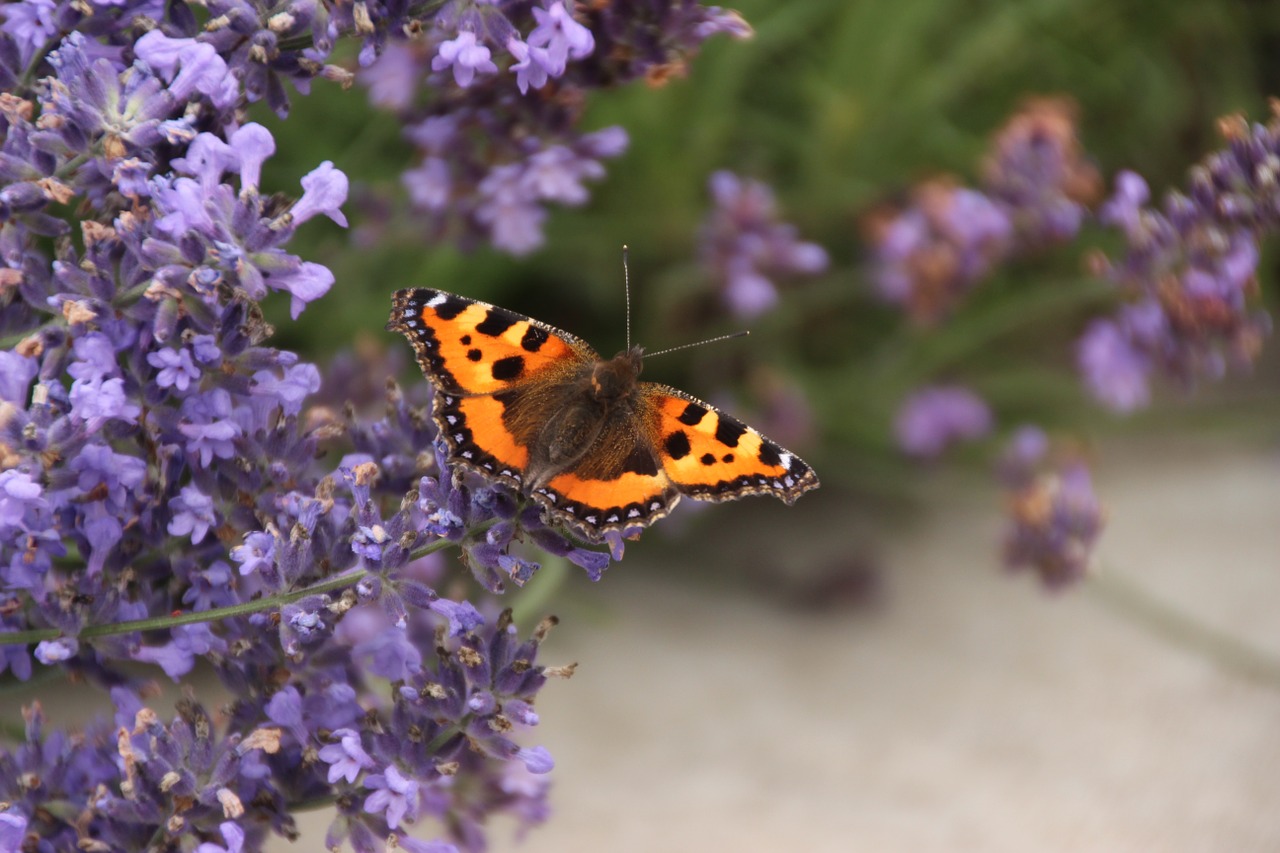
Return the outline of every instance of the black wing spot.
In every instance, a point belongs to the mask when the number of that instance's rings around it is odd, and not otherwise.
[[[771,467],[777,467],[781,465],[780,447],[767,440],[762,442],[758,455],[759,460],[764,464]]]
[[[481,360],[482,356],[481,350],[473,348],[467,351],[467,358],[473,362],[477,362]]]
[[[505,381],[515,379],[523,372],[525,364],[523,356],[513,355],[495,361],[491,370],[494,380]]]
[[[496,337],[500,335],[517,322],[517,317],[499,309],[490,308],[484,320],[475,327],[475,331],[491,337]]]
[[[695,426],[700,422],[707,412],[706,408],[695,403],[689,403],[678,419],[681,423],[691,426]]]
[[[452,295],[440,294],[445,296],[444,301],[437,305],[431,306],[435,311],[439,318],[445,320],[449,320],[453,319],[466,310],[470,303],[462,298]]]
[[[646,476],[655,476],[658,472],[657,464],[652,454],[646,447],[635,447],[623,463],[623,472],[630,472]]]
[[[734,454],[728,453],[723,456],[721,461],[724,463],[732,463],[734,460]]]
[[[461,344],[465,346],[469,346],[473,340],[469,334],[467,335],[463,335],[460,340]]]
[[[746,431],[745,425],[733,421],[725,416],[720,415],[714,437],[723,444],[729,447],[736,447],[739,439]]]
[[[530,325],[521,339],[521,344],[522,348],[529,352],[537,352],[548,339],[548,333],[544,330],[535,326]]]
[[[715,463],[716,459],[714,455],[710,453],[704,453],[700,458],[701,463],[704,465],[709,466]]]
[[[668,453],[673,459],[678,460],[684,458],[691,451],[691,446],[687,435],[682,430],[669,434],[665,442],[665,448]]]

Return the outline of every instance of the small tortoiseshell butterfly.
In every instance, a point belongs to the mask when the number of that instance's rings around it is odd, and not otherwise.
[[[568,526],[589,541],[599,542],[605,533],[643,527],[668,514],[683,495],[716,503],[752,494],[771,494],[789,503],[820,483],[806,463],[745,424],[682,392],[660,384],[637,381],[642,368],[642,347],[631,347],[606,361],[581,339],[526,316],[465,297],[430,289],[398,290],[387,328],[406,335],[426,376],[435,385],[433,416],[448,448],[449,462],[520,490],[543,506],[549,522]]]

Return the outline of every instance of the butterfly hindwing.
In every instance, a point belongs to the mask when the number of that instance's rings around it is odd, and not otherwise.
[[[409,289],[396,292],[388,329],[401,332],[410,340],[422,369],[440,389],[464,395],[493,394],[542,376],[600,359],[588,344],[569,334],[515,312],[475,300],[432,289]]]
[[[753,494],[770,494],[790,504],[806,491],[818,486],[818,480],[812,469],[798,457],[768,439],[754,429],[700,400],[670,387],[646,382],[639,384],[639,391],[656,412],[654,443],[666,474],[682,493],[699,500],[718,502]]]
[[[680,491],[668,478],[653,442],[651,425],[658,415],[640,400],[636,409],[618,413],[605,422],[591,450],[572,467],[551,479],[546,486],[535,490],[533,495],[556,520],[571,527],[587,539],[598,541],[605,532],[641,528],[668,514],[680,500]]]

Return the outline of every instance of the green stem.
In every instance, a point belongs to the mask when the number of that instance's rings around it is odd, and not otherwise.
[[[77,634],[79,640],[142,631],[164,629],[182,625],[213,621],[274,609],[309,596],[329,592],[349,586],[367,575],[369,570],[362,568],[331,578],[308,587],[221,608],[86,627]],[[26,645],[64,636],[60,629],[37,629],[25,631],[0,634],[0,645]],[[453,544],[450,540],[439,539],[411,553],[410,560],[417,559]]]
[[[1280,661],[1226,633],[1199,622],[1185,613],[1159,601],[1130,581],[1115,573],[1104,572],[1090,578],[1085,588],[1098,600],[1153,634],[1207,659],[1225,671],[1240,677],[1275,688],[1280,687]]]

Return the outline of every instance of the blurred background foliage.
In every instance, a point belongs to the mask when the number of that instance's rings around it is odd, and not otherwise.
[[[918,329],[871,293],[860,225],[876,206],[902,198],[914,182],[945,173],[972,184],[990,137],[1030,95],[1065,95],[1078,104],[1080,140],[1107,183],[1123,167],[1142,172],[1155,193],[1184,184],[1186,168],[1220,144],[1215,119],[1236,111],[1265,122],[1268,96],[1280,93],[1280,7],[1258,1],[908,0],[877,2],[746,0],[735,6],[757,31],[747,42],[713,38],[687,70],[654,87],[639,84],[600,94],[587,106],[585,127],[625,126],[632,143],[581,209],[552,209],[542,250],[515,259],[485,247],[466,255],[447,245],[432,245],[388,197],[403,199],[399,178],[414,156],[393,116],[370,107],[363,89],[318,85],[312,97],[296,99],[288,123],[259,110],[280,144],[267,178],[285,192],[318,160],[331,159],[352,178],[351,231],[317,223],[296,236],[299,254],[329,266],[338,277],[333,292],[292,324],[283,301],[274,307],[281,343],[323,364],[336,351],[354,346],[402,351],[409,379],[408,348],[382,329],[394,288],[428,285],[495,302],[574,332],[608,356],[623,346],[625,331],[620,245],[631,245],[633,338],[653,350],[733,331],[743,325],[726,312],[697,256],[698,227],[710,206],[706,179],[717,168],[763,180],[777,191],[781,217],[827,249],[833,262],[826,274],[784,287],[779,308],[751,323],[752,338],[662,357],[646,374],[722,404],[810,459],[828,484],[887,497],[910,466],[893,448],[892,419],[901,397],[923,382],[962,380],[988,399],[1005,430],[1024,420],[1086,432],[1104,419],[1074,376],[1074,344],[1087,318],[1110,304],[1110,288],[1086,274],[1083,259],[1089,246],[1108,248],[1097,234],[1003,268],[936,329]],[[812,408],[811,420],[786,419],[787,395],[799,389]],[[1127,421],[1141,429],[1170,412],[1169,404]],[[1274,300],[1270,261],[1263,260],[1263,295]],[[1182,410],[1177,390],[1162,395]]]

